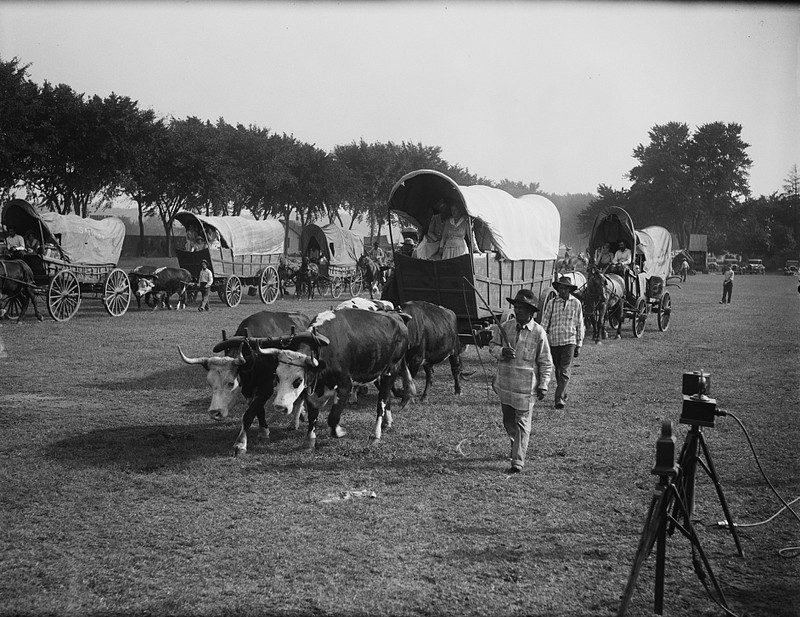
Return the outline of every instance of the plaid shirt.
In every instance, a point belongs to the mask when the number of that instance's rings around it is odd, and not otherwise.
[[[560,296],[556,296],[553,301],[547,304],[541,322],[546,332],[551,346],[561,346],[574,344],[578,347],[582,346],[585,330],[582,307],[581,302],[573,296],[569,296],[565,302]]]
[[[512,319],[501,325],[508,341],[516,349],[516,357],[512,359],[502,358],[502,348],[506,345],[497,325],[492,326],[494,335],[489,345],[490,354],[498,360],[497,373],[493,381],[493,389],[499,396],[501,403],[522,410],[529,409],[534,405],[536,388],[547,391],[552,369],[552,358],[547,336],[542,327],[532,319],[517,332],[516,321]]]

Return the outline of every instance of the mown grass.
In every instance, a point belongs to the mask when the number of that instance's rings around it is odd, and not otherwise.
[[[671,287],[674,311],[670,331],[659,333],[651,317],[643,339],[633,340],[626,322],[623,340],[586,346],[576,364],[568,409],[556,412],[550,398],[537,408],[527,470],[519,477],[506,478],[508,446],[500,424],[499,406],[483,375],[493,369],[488,353],[469,348],[464,364],[477,371],[460,398],[453,397],[448,367],[439,367],[430,402],[396,414],[394,427],[378,445],[368,443],[376,405],[373,391],[343,414],[347,437],[334,441],[322,430],[314,453],[304,449],[303,435],[284,428],[288,420],[275,417],[269,443],[251,442],[246,457],[230,456],[243,406],[238,404],[229,420],[216,424],[206,416],[209,395],[201,369],[180,363],[176,344],[193,356],[208,353],[221,334],[264,306],[248,295],[239,307],[228,310],[214,297],[210,313],[132,311],[117,320],[106,316],[97,300],[86,298],[72,322],[3,324],[0,333],[9,357],[0,361],[0,515],[0,613],[7,615],[571,615],[614,615],[624,589],[656,477],[650,474],[662,419],[672,419],[680,444],[687,428],[678,424],[682,371],[710,370],[719,405],[737,414],[749,429],[768,475],[786,498],[798,496],[799,318],[796,280],[777,276],[737,277],[732,305],[720,306],[721,277],[700,275],[679,289]],[[800,543],[798,522],[784,513],[768,525],[740,530],[746,558],[738,557],[730,534],[715,527],[723,515],[711,482],[699,475],[696,517],[703,545],[733,609],[738,615],[797,615],[799,560],[778,557],[777,549]],[[762,481],[740,429],[730,418],[704,431],[736,522],[763,521],[780,507]],[[668,615],[720,615],[692,571],[689,542],[677,535],[668,540],[665,605]],[[652,613],[653,556],[642,571],[629,615]],[[277,302],[275,310],[301,309],[311,314],[332,304],[329,300]],[[374,492],[375,497],[339,498],[349,491]]]

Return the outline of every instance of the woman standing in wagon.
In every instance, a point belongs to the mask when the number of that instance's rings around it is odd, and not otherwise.
[[[441,255],[442,260],[451,259],[469,253],[469,247],[473,245],[471,237],[471,227],[470,220],[465,211],[455,203],[449,205],[450,211],[450,216],[444,222],[442,231],[441,246]]]

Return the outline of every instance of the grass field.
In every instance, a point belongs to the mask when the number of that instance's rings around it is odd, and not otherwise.
[[[233,310],[212,296],[210,313],[132,310],[117,320],[106,315],[99,300],[87,297],[71,322],[0,324],[7,357],[0,360],[0,615],[511,615],[578,616],[615,614],[627,581],[656,478],[651,473],[662,419],[672,419],[680,447],[688,428],[680,424],[682,371],[709,370],[719,406],[738,415],[747,427],[768,476],[787,500],[799,496],[800,390],[800,313],[796,279],[782,276],[737,276],[731,305],[720,305],[721,276],[697,275],[673,293],[671,329],[661,334],[651,315],[643,338],[635,340],[626,321],[622,340],[586,345],[574,368],[568,409],[556,411],[551,396],[538,406],[525,474],[506,477],[508,448],[495,395],[486,387],[493,365],[486,350],[467,349],[465,367],[478,370],[455,399],[447,365],[438,368],[429,403],[396,414],[394,427],[379,444],[368,444],[376,404],[374,391],[342,415],[348,436],[336,441],[321,430],[313,454],[303,449],[303,433],[286,430],[286,417],[274,418],[269,443],[251,441],[246,457],[230,456],[244,405],[239,402],[227,422],[215,423],[206,414],[210,395],[201,369],[181,363],[176,345],[190,355],[207,355],[225,328],[231,334],[242,318],[265,307],[249,295]],[[731,534],[715,525],[724,517],[712,483],[699,472],[695,518],[700,539],[734,613],[751,616],[797,616],[800,603],[800,559],[779,557],[778,549],[800,544],[800,523],[785,511],[767,525],[739,529],[746,557],[738,557]],[[765,520],[781,507],[761,478],[742,431],[731,417],[703,430],[734,519],[740,524]],[[665,614],[685,616],[724,614],[705,593],[692,568],[690,543],[677,533],[666,541]],[[642,570],[628,615],[652,615],[654,554]],[[316,312],[332,305],[330,300],[279,300],[271,309]]]

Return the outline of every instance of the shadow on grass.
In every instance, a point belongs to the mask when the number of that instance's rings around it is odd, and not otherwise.
[[[146,473],[160,470],[183,469],[198,461],[233,457],[233,445],[240,427],[238,418],[216,424],[200,425],[170,424],[127,426],[98,429],[57,441],[45,447],[45,455],[55,460],[88,467],[120,467]],[[341,471],[362,469],[366,463],[374,470],[400,471],[422,477],[441,475],[458,475],[467,471],[487,471],[500,473],[504,465],[494,457],[473,457],[442,459],[425,456],[402,456],[396,451],[397,444],[386,444],[389,452],[382,452],[383,443],[373,444],[328,438],[318,439],[314,451],[308,449],[303,426],[297,431],[287,426],[285,418],[267,415],[271,433],[268,442],[257,439],[255,422],[248,434],[248,452],[237,460],[262,463],[244,468],[243,473],[253,474],[311,472],[327,473],[334,469]]]
[[[103,383],[102,388],[109,391],[139,391],[162,390],[171,391],[175,390],[190,391],[200,388],[207,389],[210,396],[210,390],[205,384],[205,371],[200,368],[187,365],[178,365],[173,368],[162,370],[145,375],[136,374],[128,378],[114,380]],[[86,387],[99,387],[96,382],[82,384]]]

